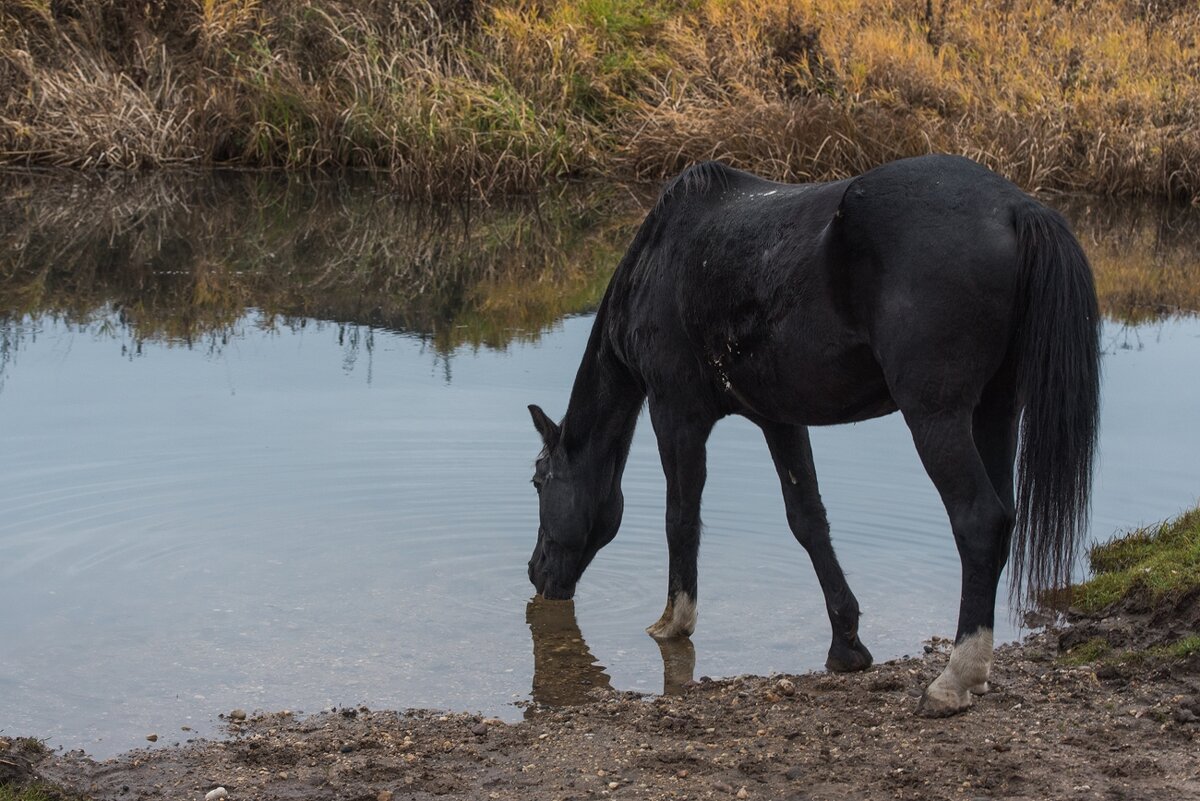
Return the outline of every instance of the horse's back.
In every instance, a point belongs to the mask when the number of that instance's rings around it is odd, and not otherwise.
[[[904,374],[954,387],[955,392],[975,392],[999,367],[1010,336],[1018,264],[1012,208],[1029,199],[1010,183],[969,160],[953,157],[920,157],[887,164],[852,179],[819,184],[779,184],[713,162],[691,168],[669,185],[638,238],[643,241],[614,277],[612,338],[651,392],[676,393],[680,387],[700,388],[689,399],[793,423],[822,424],[864,419],[896,409],[893,391]]]

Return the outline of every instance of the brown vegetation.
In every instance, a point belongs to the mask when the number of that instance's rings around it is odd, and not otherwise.
[[[5,0],[0,5],[0,163],[129,168],[181,164],[372,169],[387,172],[408,195],[501,194],[539,189],[549,180],[591,176],[631,180],[663,177],[694,161],[714,157],[788,181],[850,175],[889,159],[931,151],[959,152],[978,159],[1028,188],[1065,188],[1193,199],[1200,191],[1200,6],[1178,0],[985,0],[485,0],[145,0]]]

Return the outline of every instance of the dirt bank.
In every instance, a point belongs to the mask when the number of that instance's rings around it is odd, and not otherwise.
[[[1060,652],[1060,634],[1047,632],[1023,644],[998,648],[993,690],[965,714],[946,720],[925,720],[911,714],[920,691],[945,664],[949,644],[937,641],[921,658],[892,661],[856,675],[813,674],[694,682],[679,697],[648,697],[600,690],[590,705],[536,712],[515,726],[467,715],[420,711],[402,713],[347,709],[299,719],[286,714],[268,714],[230,723],[230,740],[135,752],[98,764],[79,752],[35,757],[31,769],[70,792],[97,799],[198,799],[223,786],[231,799],[463,799],[708,798],[813,799],[1185,799],[1200,798],[1200,654],[1170,661],[1139,660],[1073,666]],[[1136,624],[1127,619],[1120,625],[1091,619],[1061,644],[1093,640],[1092,632]]]

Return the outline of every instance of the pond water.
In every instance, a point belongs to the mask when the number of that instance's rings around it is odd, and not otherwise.
[[[649,424],[639,425],[625,479],[626,513],[620,534],[588,570],[573,604],[535,603],[524,569],[536,532],[536,501],[528,479],[539,442],[524,406],[534,401],[561,415],[599,296],[637,214],[596,214],[590,200],[574,198],[491,209],[418,209],[395,202],[381,186],[304,183],[260,176],[127,183],[8,179],[0,211],[0,734],[33,734],[101,756],[142,745],[151,732],[164,744],[217,732],[217,715],[235,708],[315,711],[332,706],[438,707],[518,718],[527,700],[570,704],[596,685],[658,693],[694,676],[820,669],[828,643],[828,624],[813,570],[789,533],[769,456],[755,428],[737,418],[720,423],[711,440],[700,566],[700,619],[691,645],[662,650],[642,629],[658,617],[665,595],[664,484]],[[1153,209],[1113,209],[1067,204],[1096,262],[1106,306],[1103,430],[1094,499],[1093,538],[1172,516],[1199,497],[1200,321],[1161,312],[1193,301],[1172,287],[1200,284],[1195,218]],[[954,634],[959,565],[945,516],[898,415],[862,424],[813,430],[814,449],[836,548],[864,611],[861,634],[878,661],[916,651],[929,636]],[[1021,633],[1001,607],[998,636],[1010,640]]]

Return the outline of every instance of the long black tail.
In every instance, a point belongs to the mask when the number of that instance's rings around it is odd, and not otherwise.
[[[1015,221],[1022,261],[1020,282],[1023,301],[1016,336],[1019,396],[1024,404],[1017,461],[1017,498],[1012,571],[1012,595],[1022,606],[1035,602],[1041,591],[1068,585],[1077,549],[1087,527],[1094,455],[1098,430],[1100,365],[1099,350],[1100,317],[1091,268],[1081,246],[1060,214],[1032,201],[1016,210]]]

